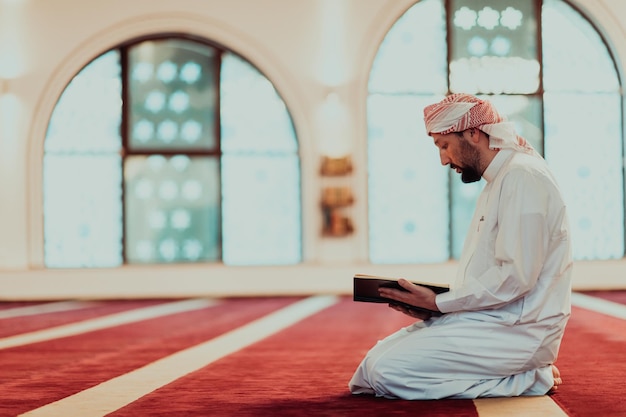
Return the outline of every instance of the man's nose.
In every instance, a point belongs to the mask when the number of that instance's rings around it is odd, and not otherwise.
[[[447,156],[444,151],[440,151],[440,158],[441,164],[445,166],[446,165],[450,164],[450,160]]]

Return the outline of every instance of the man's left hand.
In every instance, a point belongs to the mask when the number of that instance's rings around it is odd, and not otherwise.
[[[414,284],[405,279],[402,278],[398,280],[398,284],[407,291],[383,287],[379,288],[379,294],[384,297],[418,307],[425,308],[432,311],[438,312],[439,310],[435,301],[436,293],[430,289],[419,285]]]

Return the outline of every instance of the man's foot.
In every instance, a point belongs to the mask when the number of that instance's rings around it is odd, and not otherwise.
[[[551,365],[552,369],[553,376],[554,382],[552,387],[549,391],[548,393],[554,393],[558,388],[558,386],[562,384],[562,380],[559,369],[554,365]]]

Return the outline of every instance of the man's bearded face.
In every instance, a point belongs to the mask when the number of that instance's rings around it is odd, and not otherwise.
[[[481,179],[481,174],[478,170],[480,165],[480,153],[468,143],[463,137],[459,137],[459,143],[457,160],[459,161],[459,165],[451,164],[451,169],[460,169],[462,182],[466,183],[470,183],[478,181]]]

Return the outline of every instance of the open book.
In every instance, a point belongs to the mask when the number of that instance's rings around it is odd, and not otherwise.
[[[399,278],[360,274],[354,274],[353,300],[356,301],[394,304],[401,305],[410,309],[427,312],[441,314],[441,313],[410,305],[380,296],[378,291],[380,287],[389,287],[405,291],[397,282]],[[432,290],[437,294],[449,291],[450,287],[446,284],[438,284],[409,280],[415,284],[423,286]]]

